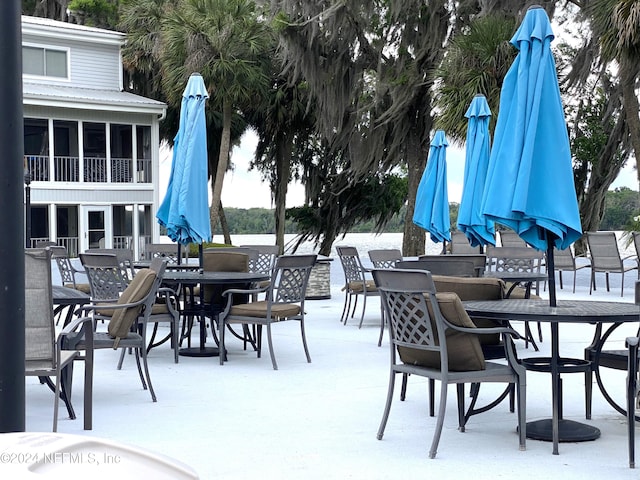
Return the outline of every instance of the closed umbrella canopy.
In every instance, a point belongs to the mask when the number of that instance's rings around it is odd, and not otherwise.
[[[167,228],[167,235],[178,244],[199,243],[211,240],[211,231],[209,215],[207,180],[207,137],[204,107],[208,94],[201,75],[191,74],[182,98],[179,128],[174,140],[172,167],[166,195],[156,215],[159,223]]]
[[[446,148],[448,144],[443,130],[437,130],[431,144],[427,165],[418,188],[417,192],[413,222],[419,226],[430,232],[430,237],[433,242],[437,243],[451,240],[450,233],[450,222],[447,185],[446,158]]]
[[[457,223],[458,229],[464,233],[472,246],[495,245],[495,235],[494,222],[482,214],[481,209],[489,162],[490,146],[489,124],[491,113],[488,103],[484,95],[476,95],[472,101],[465,115],[468,119],[468,124],[466,140],[466,152],[463,188]]]
[[[520,51],[504,80],[500,100],[500,107],[491,155],[482,209],[488,218],[511,228],[530,245],[540,250],[550,249],[553,245],[559,249],[565,249],[582,235],[581,226],[574,184],[570,148],[554,60],[549,46],[554,37],[547,14],[541,7],[528,9],[521,25],[510,42]]]

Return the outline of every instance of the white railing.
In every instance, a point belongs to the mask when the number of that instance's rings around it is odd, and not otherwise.
[[[133,241],[133,237],[131,236],[114,236],[112,240],[113,244],[113,248],[118,249],[132,249]]]
[[[102,183],[107,182],[107,159],[104,157],[84,157],[84,182],[95,182]]]
[[[42,155],[27,155],[28,169],[30,176],[31,181],[49,181],[50,177],[49,168],[49,157]]]
[[[54,156],[54,176],[50,175],[49,162],[49,157],[42,155],[26,155],[31,181],[80,182],[79,168],[80,162],[79,157],[67,156]],[[105,157],[84,157],[84,171],[83,182],[107,183],[107,174],[109,167],[111,171],[111,183],[134,183],[133,158],[111,158],[110,163]],[[150,159],[136,160],[136,182],[141,183],[152,183],[152,163]]]
[[[79,158],[70,156],[55,156],[54,161],[55,181],[66,182],[79,182]]]
[[[132,158],[111,158],[111,181],[115,183],[132,183]]]
[[[58,237],[57,240],[58,245],[64,246],[67,250],[69,257],[78,257],[78,253],[79,241],[78,237]]]

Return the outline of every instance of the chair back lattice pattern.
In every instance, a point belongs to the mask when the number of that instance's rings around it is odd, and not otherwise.
[[[364,271],[356,247],[347,247],[340,246],[336,247],[344,272],[347,285],[352,282],[364,282]]]
[[[442,361],[446,361],[446,342],[441,346],[437,338],[444,337],[444,326],[442,322],[431,318],[426,302],[430,302],[435,316],[441,314],[435,296],[435,287],[430,275],[425,275],[425,271],[409,270],[374,270],[373,274],[380,292],[389,324],[391,342],[397,347],[407,347],[441,353]]]
[[[497,272],[539,272],[544,258],[544,254],[530,247],[487,247],[487,255],[489,268]]]
[[[83,253],[79,256],[84,267],[89,281],[91,292],[92,301],[117,300],[129,284],[128,280],[123,273],[122,269],[115,254],[89,253]]]
[[[75,286],[76,283],[75,276],[76,271],[71,262],[66,248],[62,246],[51,246],[50,249],[52,256],[55,260],[58,267],[61,278],[62,284],[71,284]]]
[[[397,261],[401,261],[403,259],[401,251],[397,249],[381,249],[377,250],[369,250],[368,253],[370,259],[372,263],[375,268],[393,268]]]
[[[243,245],[239,248],[248,248],[257,252],[257,258],[250,255],[249,264],[249,271],[254,272],[263,273],[271,275],[274,269],[279,250],[278,246],[274,245]]]
[[[317,257],[316,255],[284,255],[277,258],[275,269],[275,281],[273,284],[273,298],[275,303],[303,303],[309,278],[310,273]]]
[[[183,257],[188,258],[188,245],[179,247],[178,244],[173,243],[171,244],[159,244],[151,243],[145,245],[144,250],[145,260],[152,260],[157,257],[161,257],[167,260],[167,264],[174,265],[179,263],[179,250],[183,256]]]
[[[121,267],[123,274],[128,280],[132,280],[135,274],[135,270],[133,265],[134,257],[133,250],[125,248],[93,248],[86,251],[85,253],[94,253],[111,254],[115,255]]]

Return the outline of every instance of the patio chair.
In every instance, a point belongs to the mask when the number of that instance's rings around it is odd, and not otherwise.
[[[60,246],[51,246],[50,249],[52,253],[52,258],[56,261],[63,286],[81,291],[87,294],[91,293],[90,287],[89,283],[81,283],[76,280],[76,273],[84,273],[84,271],[76,268],[69,257],[66,247]]]
[[[481,254],[481,247],[472,247],[469,242],[468,238],[466,236],[462,231],[457,230],[452,232],[451,231],[450,253],[453,254]]]
[[[111,254],[115,255],[126,279],[131,280],[135,275],[135,269],[133,264],[134,260],[133,249],[115,248],[92,248],[85,251],[85,253],[96,253]]]
[[[626,409],[628,436],[628,445],[629,467],[635,469],[635,433],[636,419],[635,412],[640,404],[640,392],[638,378],[638,358],[640,339],[637,335],[636,337],[627,337],[625,345],[628,350],[627,357],[627,372],[628,370],[627,381]]]
[[[302,341],[308,364],[311,360],[306,339],[304,322],[305,318],[304,304],[309,275],[317,257],[316,255],[282,255],[277,259],[271,282],[268,287],[253,289],[230,289],[224,292],[226,303],[224,311],[220,314],[219,327],[220,349],[220,365],[227,359],[227,351],[225,345],[225,327],[235,324],[246,325],[255,325],[257,329],[256,345],[257,357],[261,358],[262,342],[262,327],[266,327],[267,333],[267,341],[274,371],[278,369],[273,346],[272,335],[272,325],[286,321],[296,321],[300,322]],[[266,300],[241,304],[234,303],[234,295],[249,295],[253,293],[267,291]]]
[[[415,269],[428,271],[434,275],[444,275],[462,277],[478,277],[478,272],[475,264],[472,260],[468,260],[457,258],[450,258],[450,255],[436,255],[429,257],[423,257],[418,260],[407,260],[396,263],[396,268],[405,269]]]
[[[487,246],[486,250],[488,271],[497,272],[530,272],[541,273],[545,257],[544,253],[530,247],[524,246],[500,247]],[[529,294],[531,284],[523,288],[514,289],[515,283],[507,283],[507,292],[511,292],[509,298],[523,297],[527,298]],[[525,322],[525,346],[530,340],[536,352],[538,348],[531,333],[529,322]],[[541,343],[543,340],[541,322],[537,322],[538,338]],[[537,295],[539,292],[539,283],[536,281],[535,290]],[[506,234],[510,238],[511,234]]]
[[[571,246],[561,251],[554,247],[554,271],[558,273],[559,283],[561,289],[563,289],[563,272],[573,272],[573,293],[575,293],[576,283],[577,271],[581,269],[590,267],[590,263],[578,265]]]
[[[356,248],[348,246],[337,246],[336,250],[340,259],[343,268],[345,279],[345,284],[343,288],[345,292],[345,302],[340,320],[346,325],[350,313],[353,319],[359,295],[363,298],[362,312],[358,328],[361,328],[365,316],[367,298],[371,296],[380,296],[373,279],[367,279],[368,272],[363,266]],[[381,306],[381,329],[383,329],[384,320]],[[353,299],[353,309],[351,307]],[[379,344],[381,344],[381,337]]]
[[[503,247],[530,248],[522,238],[514,231],[509,229],[499,230],[500,245]]]
[[[25,249],[25,376],[39,376],[54,392],[53,432],[57,431],[59,401],[60,397],[66,403],[70,418],[76,418],[71,403],[72,369],[68,368],[80,354],[79,350],[72,349],[66,350],[62,348],[64,338],[70,334],[70,329],[65,329],[56,337],[52,298],[51,265],[51,252],[48,248]],[[91,319],[86,318],[76,322],[75,328],[79,328],[79,335],[86,340],[93,330]],[[91,370],[85,371],[84,391],[85,413],[91,401]],[[55,377],[55,385],[51,382],[50,377]],[[85,415],[85,428],[87,428],[87,419]]]
[[[89,281],[91,298],[93,302],[106,301],[116,301],[129,284],[129,279],[125,275],[116,255],[111,253],[80,253],[79,256]]]
[[[149,390],[153,402],[158,401],[151,382],[147,359],[147,329],[166,266],[166,260],[157,258],[152,261],[151,267],[139,270],[134,278],[122,293],[116,302],[91,304],[82,307],[79,311],[94,314],[98,314],[102,317],[110,316],[107,332],[95,330],[92,336],[92,349],[87,347],[87,343],[81,338],[69,336],[65,347],[85,351],[85,368],[93,369],[93,350],[100,349],[134,349],[137,367],[143,389]],[[68,325],[73,326],[76,320]],[[121,368],[122,356],[119,363]]]
[[[123,270],[121,261],[115,254],[107,253],[91,253],[79,254],[91,286],[92,303],[103,302],[116,302],[131,282],[127,275],[126,270]],[[160,287],[157,293],[157,298],[146,321],[153,323],[153,329],[147,345],[147,352],[169,340],[174,351],[174,362],[178,364],[179,324],[178,299],[174,290],[166,287]],[[168,323],[170,331],[162,340],[155,341],[160,323]],[[110,320],[112,312],[94,311],[94,318],[104,320]],[[121,369],[124,356],[124,350],[118,364],[118,369]],[[150,268],[158,270],[158,262],[154,265],[153,260]],[[162,257],[157,257],[162,261]]]
[[[524,366],[518,361],[511,337],[519,337],[516,332],[506,327],[476,328],[467,315],[458,296],[452,293],[437,293],[429,272],[414,270],[386,269],[372,271],[381,296],[389,326],[391,357],[389,385],[385,407],[377,436],[381,441],[385,429],[393,397],[396,374],[413,374],[441,382],[439,407],[433,439],[429,453],[429,458],[435,458],[444,421],[447,398],[448,384],[457,384],[457,393],[459,430],[463,432],[470,416],[483,412],[499,403],[504,396],[484,407],[475,408],[479,389],[472,389],[472,398],[469,408],[465,410],[465,399],[464,384],[492,382],[516,384],[519,440],[520,451],[526,449],[526,372]],[[505,348],[506,364],[485,361],[477,335],[481,333],[501,333]]]
[[[417,260],[433,260],[437,262],[444,262],[451,261],[453,265],[457,261],[466,262],[473,262],[475,271],[469,276],[478,277],[483,276],[486,269],[487,257],[485,254],[466,254],[461,254],[435,255],[420,255]]]
[[[635,256],[631,256],[621,257],[615,232],[586,232],[587,243],[590,255],[591,265],[591,270],[590,295],[596,288],[596,273],[604,273],[606,281],[606,291],[610,292],[609,273],[617,273],[621,274],[621,295],[623,297],[625,273],[634,270],[638,271],[638,277],[640,280],[640,272],[637,261],[634,265],[625,264],[625,262]]]
[[[397,261],[401,261],[403,259],[401,251],[397,249],[376,249],[372,250],[369,250],[368,253],[370,259],[375,269],[376,268],[393,268]]]
[[[165,244],[159,243],[150,243],[145,245],[144,250],[144,256],[146,260],[152,260],[157,257],[161,257],[167,259],[168,264],[187,263],[189,251],[188,245],[184,246],[180,246],[176,243]],[[180,262],[179,259],[179,250],[181,255]]]

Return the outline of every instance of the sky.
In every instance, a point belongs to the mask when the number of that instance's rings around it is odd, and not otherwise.
[[[261,180],[260,173],[255,170],[249,171],[249,164],[253,157],[257,142],[257,136],[252,131],[245,134],[239,147],[234,148],[232,155],[232,160],[235,166],[235,170],[227,172],[223,185],[222,198],[223,206],[227,208],[273,208],[269,186]],[[464,172],[465,154],[464,147],[450,145],[447,149],[447,172],[449,201],[459,203],[461,198]],[[610,189],[625,187],[638,191],[638,185],[636,180],[635,163],[632,158],[623,169]],[[164,198],[170,172],[171,160],[171,152],[165,148],[161,148],[160,155],[160,199]],[[304,186],[298,183],[292,183],[289,187],[287,198],[287,207],[301,206],[304,202]]]

